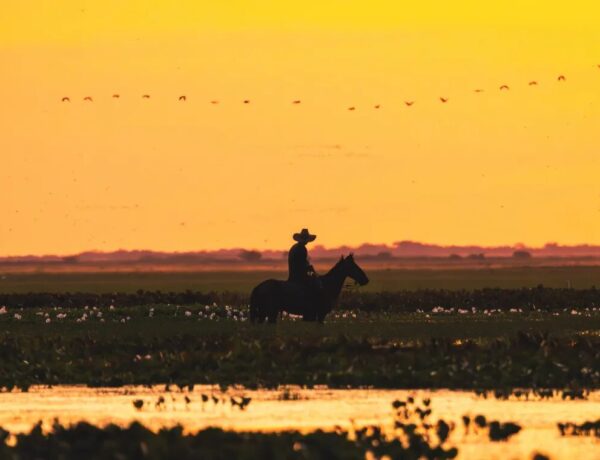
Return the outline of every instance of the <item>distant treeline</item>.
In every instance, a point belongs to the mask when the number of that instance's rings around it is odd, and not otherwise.
[[[426,289],[369,293],[361,292],[343,292],[337,308],[345,310],[382,311],[400,311],[413,312],[418,310],[429,311],[437,307],[470,309],[475,308],[479,310],[520,308],[524,310],[542,310],[551,311],[569,308],[589,308],[600,307],[600,290],[594,287],[587,289],[550,288],[539,286],[535,288],[508,289],[492,288],[465,290]],[[233,292],[201,292],[188,290],[183,292],[169,292],[139,290],[135,293],[106,293],[102,294],[84,293],[36,293],[0,294],[0,307],[19,308],[62,307],[62,308],[105,307],[112,305],[120,307],[150,305],[209,305],[214,303],[221,306],[226,305],[239,307],[248,304],[248,296]]]

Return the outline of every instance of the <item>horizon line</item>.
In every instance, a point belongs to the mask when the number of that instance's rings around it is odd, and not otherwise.
[[[413,240],[399,240],[392,243],[380,243],[364,242],[356,245],[346,244],[327,246],[316,243],[308,247],[316,252],[341,250],[348,251],[354,251],[368,249],[394,250],[411,245],[413,249],[420,248],[424,250],[437,250],[441,251],[454,249],[459,250],[479,249],[496,251],[501,250],[518,250],[539,251],[556,249],[557,250],[566,250],[570,249],[577,250],[590,249],[595,252],[600,250],[600,244],[585,243],[565,244],[552,241],[547,242],[542,245],[528,245],[521,242],[489,245],[477,244],[447,244],[431,243]],[[287,252],[288,249],[280,248],[274,248],[258,249],[253,247],[234,246],[214,249],[169,250],[125,248],[107,249],[87,249],[76,252],[66,253],[42,253],[0,254],[0,260],[24,258],[64,258],[75,257],[86,254],[110,255],[117,253],[149,253],[169,255],[231,253],[237,251],[254,251],[264,253]]]

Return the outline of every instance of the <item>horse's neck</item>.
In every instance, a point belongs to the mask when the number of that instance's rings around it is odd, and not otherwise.
[[[341,291],[346,275],[343,271],[342,265],[338,263],[328,272],[323,276],[323,284],[325,288],[331,295],[334,298],[338,297]]]

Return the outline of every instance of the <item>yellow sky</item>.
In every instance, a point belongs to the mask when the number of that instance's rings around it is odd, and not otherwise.
[[[293,232],[307,225],[326,246],[411,239],[445,244],[558,243],[600,243],[600,34],[596,31],[600,7],[589,1],[554,2],[506,1],[490,6],[480,1],[385,2],[381,1],[220,1],[45,1],[5,0],[0,4],[0,217],[0,255],[35,253],[70,253],[91,249],[195,250],[225,247],[284,248]],[[92,95],[93,104],[81,99]],[[404,100],[416,101],[409,109]],[[508,83],[510,91],[497,90]]]

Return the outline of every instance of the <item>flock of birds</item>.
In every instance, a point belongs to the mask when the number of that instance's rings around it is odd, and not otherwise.
[[[500,91],[508,91],[511,89],[509,85],[504,84],[498,87]],[[415,104],[416,100],[405,100],[404,103],[408,108]],[[439,98],[439,102],[445,104],[449,102],[449,97],[441,96]],[[94,102],[93,96],[86,96],[82,98],[84,102]],[[566,82],[566,78],[565,75],[560,75],[556,78],[558,82]],[[188,98],[186,95],[180,95],[177,100],[181,102],[186,102]],[[538,86],[538,80],[532,80],[528,82],[528,86]],[[65,96],[60,100],[63,102],[71,102],[71,97]],[[298,105],[302,103],[302,100],[297,99],[290,102],[294,105]],[[152,95],[148,94],[142,94],[141,99],[150,99]],[[209,100],[210,104],[216,105],[221,102],[218,100]],[[117,93],[111,95],[113,99],[118,99],[122,96]],[[248,99],[243,99],[242,104],[250,104],[252,100]],[[353,111],[357,110],[356,106],[349,106],[346,110]],[[476,93],[482,93],[486,90],[478,88],[473,91]],[[382,107],[380,103],[373,106],[374,109],[379,109]],[[598,67],[600,70],[600,63]]]

